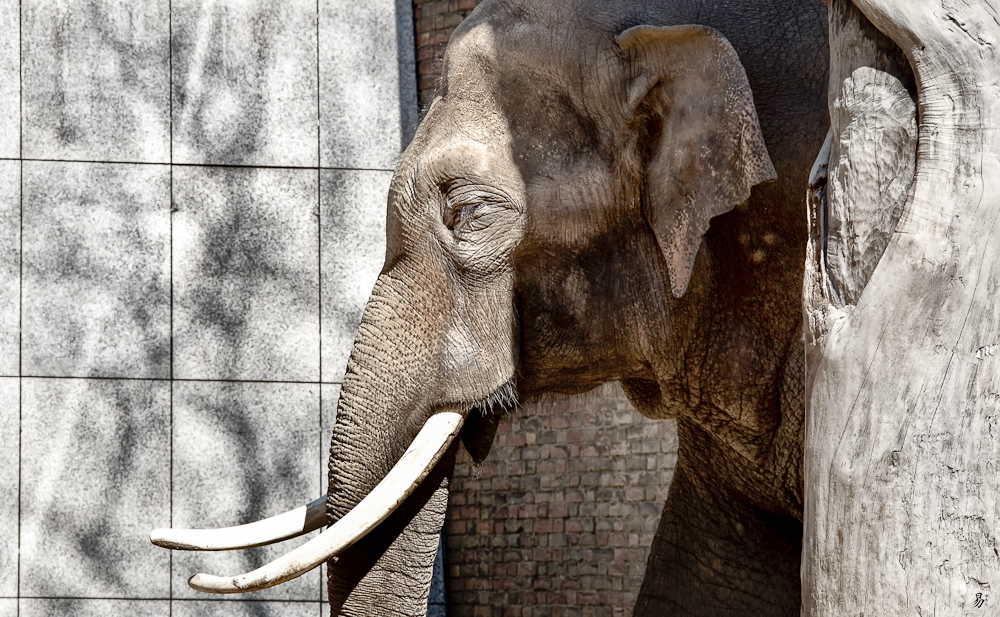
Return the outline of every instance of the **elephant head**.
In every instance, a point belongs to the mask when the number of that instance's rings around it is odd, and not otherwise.
[[[744,276],[735,259],[753,265],[756,240],[774,243],[763,232],[746,235],[737,226],[757,223],[766,213],[747,213],[752,187],[776,175],[764,143],[747,75],[733,47],[716,29],[700,26],[652,26],[639,9],[611,14],[601,8],[585,11],[555,3],[542,9],[527,3],[486,1],[457,29],[448,47],[439,91],[397,167],[388,198],[386,260],[365,309],[344,378],[330,451],[329,487],[323,520],[319,501],[248,540],[222,541],[163,531],[160,544],[191,548],[257,544],[309,528],[333,525],[312,542],[254,573],[233,579],[195,578],[192,584],[213,592],[233,592],[273,585],[328,560],[330,603],[334,614],[423,615],[456,452],[460,440],[478,462],[487,454],[500,418],[522,400],[547,392],[576,393],[618,379],[641,412],[654,418],[675,417],[700,399],[741,395],[707,387],[719,372],[745,366],[755,343],[737,347],[715,366],[706,366],[696,351],[714,310],[738,312],[738,296],[718,302],[718,279]],[[708,244],[704,240],[712,219],[738,208],[729,230]],[[799,317],[797,280],[791,294],[791,321]],[[776,365],[769,360],[757,368],[772,383]],[[691,15],[667,23],[693,23]]]

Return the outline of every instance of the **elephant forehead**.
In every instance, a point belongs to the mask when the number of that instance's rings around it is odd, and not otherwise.
[[[536,63],[547,63],[546,57],[551,55],[552,49],[540,49],[538,38],[527,24],[513,24],[480,21],[460,26],[449,43],[445,58],[443,100],[437,101],[431,107],[447,107],[447,116],[461,129],[483,138],[491,139],[511,134],[510,122],[500,101],[504,96],[502,90],[510,85],[510,75],[526,71]],[[527,100],[534,99],[535,88],[544,86],[541,81],[531,87],[518,89],[516,96]],[[546,78],[551,79],[552,75],[543,72]],[[490,17],[487,13],[482,19]]]
[[[505,146],[510,140],[510,124],[496,100],[496,52],[493,26],[489,23],[479,23],[468,27],[462,26],[453,36],[444,58],[445,66],[441,95],[434,99],[415,137],[415,143],[423,136],[428,137],[428,150],[437,151],[446,146],[456,147],[469,140],[493,146]]]
[[[432,149],[429,154],[421,163],[420,173],[432,182],[439,182],[443,179],[462,178],[474,183],[486,184],[503,189],[514,197],[519,197],[523,194],[524,186],[515,162],[509,138],[487,144],[464,131],[449,137]]]
[[[493,25],[487,22],[481,22],[464,28],[460,27],[453,35],[446,52],[444,60],[445,65],[444,76],[447,86],[446,92],[449,98],[461,97],[468,98],[485,103],[492,99],[493,87],[495,83],[497,50],[495,33]]]

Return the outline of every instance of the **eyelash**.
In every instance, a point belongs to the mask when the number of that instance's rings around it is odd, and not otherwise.
[[[472,203],[468,203],[455,208],[449,208],[446,220],[444,221],[447,228],[453,231],[457,227],[470,221],[475,212],[478,208],[479,204]]]

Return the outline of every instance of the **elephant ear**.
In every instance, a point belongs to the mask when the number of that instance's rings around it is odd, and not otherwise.
[[[642,132],[639,145],[646,164],[646,183],[642,204],[644,214],[652,228],[666,260],[673,294],[678,298],[686,292],[703,235],[712,217],[723,214],[749,198],[751,186],[776,177],[761,133],[747,77],[734,49],[721,34],[710,28],[698,26],[655,27],[638,25],[623,32],[615,40],[631,62],[627,90],[629,108]]]

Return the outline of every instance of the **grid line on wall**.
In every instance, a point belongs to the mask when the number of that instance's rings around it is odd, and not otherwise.
[[[394,172],[394,169],[384,168],[374,168],[327,166],[309,166],[221,163],[185,163],[117,160],[98,160],[67,158],[63,159],[53,158],[20,158],[0,157],[0,160],[9,160],[25,162],[98,164],[176,167],[209,168],[269,169],[284,170],[352,171],[387,172]]]
[[[20,594],[21,561],[22,473],[21,459],[23,444],[23,399],[21,379],[23,356],[23,296],[24,262],[23,256],[24,218],[23,197],[24,193],[23,172],[23,163],[18,160],[18,206],[19,210],[18,265],[18,371],[17,387],[18,393],[18,455],[17,524],[15,593]],[[18,158],[23,156],[23,60],[23,30],[21,22],[22,9],[20,0],[18,6]],[[20,602],[18,601],[15,608],[16,617],[20,616]]]
[[[169,355],[168,375],[170,380],[168,399],[169,412],[168,433],[168,450],[169,522],[171,529],[174,524],[174,475],[173,471],[174,455],[173,441],[174,425],[174,273],[174,226],[174,198],[173,133],[173,52],[172,48],[173,36],[173,11],[172,0],[168,0],[168,26],[167,47],[168,69],[168,158],[170,165],[168,172],[169,191],[168,208],[169,234]],[[168,605],[168,616],[173,617],[173,586],[174,564],[173,553],[171,549],[168,553],[168,583],[167,590],[170,601]]]
[[[18,240],[18,368],[17,388],[18,392],[18,449],[17,534],[16,546],[17,554],[15,585],[15,593],[20,595],[21,583],[21,550],[22,496],[23,486],[21,461],[23,445],[23,392],[21,376],[23,369],[23,297],[24,263],[23,251],[24,241],[24,195],[23,162],[19,160],[17,164],[18,178],[19,235]],[[18,158],[23,157],[24,123],[23,106],[24,102],[23,79],[23,49],[22,0],[18,0],[18,7]],[[15,616],[20,617],[20,601],[16,601]]]
[[[139,381],[181,383],[225,383],[248,384],[287,384],[310,385],[341,385],[342,381],[294,380],[235,379],[227,378],[186,378],[152,377],[92,376],[84,375],[77,376],[71,375],[41,375],[23,374],[21,375],[0,375],[0,378],[12,378],[50,380],[81,380],[104,381]]]
[[[244,596],[237,600],[233,599],[218,599],[207,594],[205,598],[161,597],[80,596],[59,595],[61,596],[31,595],[10,596],[0,595],[0,600],[45,600],[68,601],[105,601],[128,602],[138,601],[145,602],[159,602],[208,603],[231,604],[235,605],[245,603],[268,604],[322,604],[323,601],[312,599],[263,599]]]
[[[315,86],[316,92],[316,161],[317,165],[316,176],[317,187],[316,198],[317,253],[318,309],[318,324],[319,350],[318,377],[320,383],[317,387],[319,396],[318,415],[318,435],[320,459],[318,463],[318,475],[320,491],[324,493],[322,456],[323,450],[323,361],[323,310],[322,225],[323,220],[322,197],[322,148],[321,99],[320,43],[320,0],[315,1],[315,40],[316,74]],[[318,595],[322,601],[324,595],[324,577],[320,576]],[[318,617],[323,617],[323,605],[321,601],[318,608]]]

